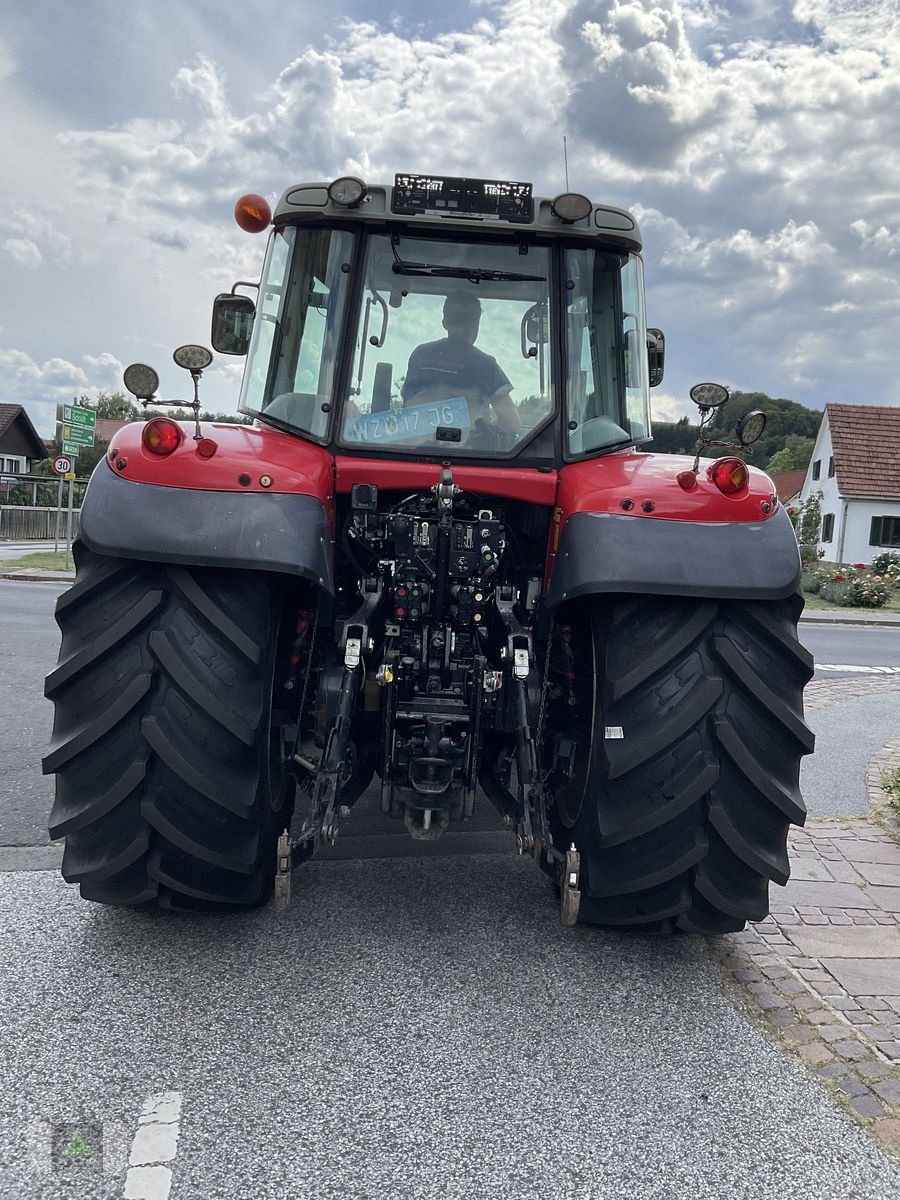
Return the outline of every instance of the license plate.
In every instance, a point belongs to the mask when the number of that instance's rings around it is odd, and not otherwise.
[[[399,410],[368,414],[357,418],[348,423],[346,436],[348,440],[369,443],[400,442],[413,439],[433,437],[437,427],[468,428],[471,424],[468,403],[465,397],[452,397],[445,401],[409,405]]]

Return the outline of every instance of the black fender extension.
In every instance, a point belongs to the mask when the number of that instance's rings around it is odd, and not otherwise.
[[[661,519],[614,514],[582,512],[573,514],[564,525],[557,550],[556,565],[545,600],[549,609],[565,601],[592,594],[631,593],[746,600],[777,600],[787,598],[798,589],[801,569],[798,545],[788,516],[781,507],[770,518],[761,521],[720,523]]]
[[[80,514],[79,536],[89,549],[101,555],[192,566],[255,569],[306,578],[333,595],[330,537],[324,506],[317,497],[300,494],[218,491],[168,487],[128,481],[114,474],[105,462],[100,462],[91,479]]]

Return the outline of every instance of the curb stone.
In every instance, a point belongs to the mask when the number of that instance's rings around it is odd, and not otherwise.
[[[75,572],[63,573],[32,568],[24,568],[17,571],[0,571],[0,578],[10,580],[64,583],[72,583],[75,579]]]
[[[882,1148],[900,1159],[900,1045],[895,1043],[896,1057],[894,1061],[849,1018],[860,1010],[842,1011],[831,1006],[836,997],[823,996],[792,962],[802,960],[801,951],[781,936],[774,918],[739,933],[707,941],[724,970],[739,984],[756,1023],[777,1039],[807,1067],[846,1110],[873,1135]]]
[[[807,879],[823,881],[823,895],[836,884],[851,885],[867,902],[867,908],[839,908],[791,903],[790,883],[785,898],[773,901],[771,915],[741,932],[707,942],[722,967],[740,987],[756,1022],[796,1056],[858,1122],[868,1129],[882,1149],[900,1159],[900,985],[896,995],[859,995],[859,984],[845,988],[826,963],[842,965],[839,974],[848,979],[844,964],[877,962],[889,968],[900,961],[892,952],[892,931],[900,930],[900,915],[877,904],[878,882],[900,886],[900,821],[887,808],[880,783],[883,773],[900,765],[900,740],[897,736],[876,753],[867,765],[866,782],[872,811],[869,818],[854,816],[815,819],[790,833],[789,846],[792,863],[803,863]],[[861,695],[898,689],[887,680],[821,680],[807,685],[806,711],[814,711]],[[803,947],[835,945],[841,929],[858,927],[872,958],[821,959],[805,955]]]

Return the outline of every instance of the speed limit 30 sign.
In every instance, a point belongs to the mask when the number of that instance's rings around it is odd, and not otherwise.
[[[70,474],[74,468],[74,463],[71,457],[64,455],[58,455],[53,461],[53,469],[56,474],[63,476]]]

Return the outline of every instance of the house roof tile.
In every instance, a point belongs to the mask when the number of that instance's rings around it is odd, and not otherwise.
[[[786,503],[799,493],[803,485],[806,475],[806,468],[797,470],[772,474],[771,478],[775,486],[777,496],[782,503]]]
[[[881,406],[831,403],[826,405],[831,434],[838,491],[843,495],[900,498],[900,406]]]
[[[40,460],[46,456],[43,443],[25,409],[22,405],[7,403],[0,403],[0,439],[18,422],[27,440],[32,446],[32,451],[29,457]]]

